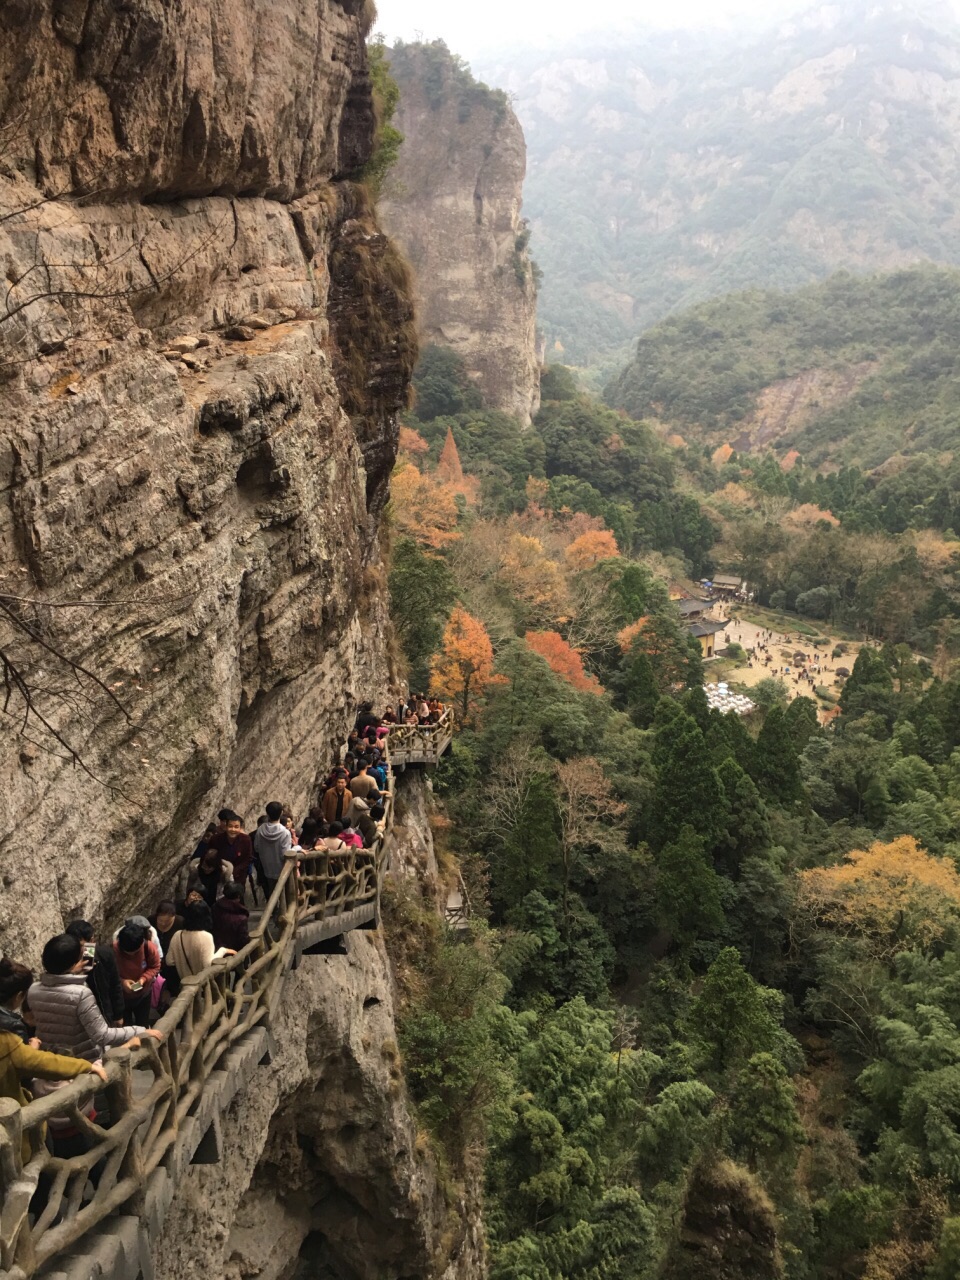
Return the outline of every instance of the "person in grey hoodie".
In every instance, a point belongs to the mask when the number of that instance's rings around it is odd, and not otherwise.
[[[285,808],[278,802],[271,802],[266,807],[267,820],[258,827],[255,833],[253,843],[263,871],[264,891],[268,901],[274,890],[282,870],[285,854],[294,846],[290,830],[280,821]]]
[[[134,1048],[145,1035],[162,1041],[162,1033],[137,1025],[122,1027],[110,1026],[105,1020],[87,983],[87,962],[81,942],[75,935],[64,933],[49,940],[43,949],[42,960],[45,973],[29,988],[28,999],[31,1012],[36,1022],[36,1031],[45,1050],[96,1061],[108,1047],[127,1044]]]

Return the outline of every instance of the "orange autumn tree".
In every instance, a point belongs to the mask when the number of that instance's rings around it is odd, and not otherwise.
[[[586,671],[580,653],[569,645],[557,631],[526,631],[525,640],[529,648],[544,658],[551,670],[569,683],[580,692],[601,694],[603,689],[598,680],[591,674]]]
[[[591,568],[604,560],[619,556],[619,550],[614,535],[606,530],[585,532],[566,548],[565,555],[568,567],[575,572],[580,572]]]
[[[836,866],[803,870],[798,875],[798,910],[812,928],[832,927],[863,938],[877,958],[886,958],[913,946],[928,947],[960,925],[960,877],[951,859],[933,857],[920,848],[913,837],[903,836],[888,843],[875,842],[866,849],[852,851]]]
[[[647,616],[643,616],[620,630],[617,634],[617,640],[623,654],[630,652],[637,637],[643,633],[649,620]]]
[[[477,704],[491,678],[493,667],[493,649],[488,633],[482,623],[458,605],[453,611],[445,629],[440,652],[436,655],[431,672],[431,688],[434,693],[455,705],[461,724],[467,723],[475,713]]]
[[[435,478],[423,475],[414,464],[409,462],[399,466],[394,472],[391,483],[391,510],[395,526],[400,533],[410,537],[422,546],[434,550],[440,550],[461,537],[456,529],[459,513],[455,497],[448,487],[437,483]]]

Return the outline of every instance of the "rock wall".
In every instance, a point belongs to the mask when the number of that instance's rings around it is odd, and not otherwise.
[[[421,341],[449,347],[460,354],[489,406],[514,415],[527,426],[539,406],[539,367],[536,326],[536,287],[526,246],[527,232],[521,219],[522,189],[526,168],[526,148],[522,129],[505,96],[478,84],[442,44],[399,46],[390,53],[390,69],[401,91],[395,123],[404,136],[398,162],[390,176],[381,209],[385,226],[404,249],[415,271]]]
[[[308,0],[257,5],[251,0],[131,0],[9,0],[0,50],[0,491],[0,644],[10,696],[0,718],[0,948],[35,963],[41,943],[74,913],[109,922],[152,899],[217,807],[230,803],[252,824],[266,799],[281,798],[302,809],[359,699],[386,686],[385,600],[376,534],[416,347],[408,274],[354,179],[373,146],[373,116],[364,40],[373,7],[361,0]]]

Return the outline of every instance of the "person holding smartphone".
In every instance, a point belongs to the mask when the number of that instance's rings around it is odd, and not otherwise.
[[[98,943],[92,923],[78,918],[66,926],[66,932],[77,938],[81,943],[83,950],[82,954],[87,966],[87,984],[93,993],[97,1005],[107,1023],[112,1026],[122,1026],[125,1014],[124,994],[113,946]]]
[[[124,995],[125,1020],[135,1023],[149,1024],[152,986],[160,972],[162,960],[158,947],[146,935],[141,926],[128,923],[121,928],[114,943],[114,949]]]

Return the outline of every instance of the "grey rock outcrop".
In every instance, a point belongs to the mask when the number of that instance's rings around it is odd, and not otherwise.
[[[421,341],[452,348],[462,359],[489,406],[514,415],[527,426],[539,407],[539,369],[536,324],[536,286],[527,248],[528,232],[520,214],[527,155],[523,131],[505,96],[477,83],[442,44],[400,46],[390,52],[390,69],[401,91],[395,123],[405,138],[380,207],[384,224],[405,250],[415,272]]]
[[[16,0],[4,9],[0,111],[0,257],[6,283],[0,297],[0,645],[15,687],[1,725],[0,947],[35,963],[40,943],[74,913],[109,921],[150,901],[217,807],[228,802],[251,822],[272,795],[302,809],[360,697],[386,688],[385,605],[376,534],[416,347],[407,268],[379,228],[363,189],[350,180],[373,146],[372,115],[364,42],[370,7],[351,0],[256,6],[246,0],[187,0],[176,8],[141,0],[119,7],[92,0]]]

